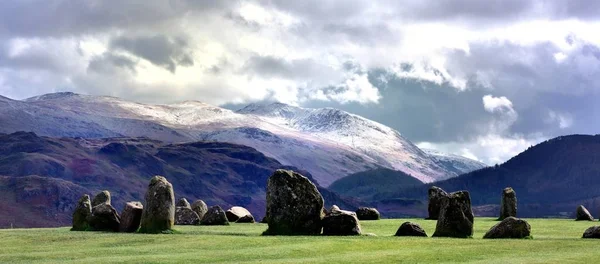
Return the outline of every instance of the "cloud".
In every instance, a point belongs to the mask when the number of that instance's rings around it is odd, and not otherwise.
[[[483,99],[483,103],[484,107],[485,110],[492,113],[497,112],[514,112],[513,105],[512,107],[512,102],[505,97],[504,96],[500,97],[495,97],[491,95],[486,95],[481,99]]]
[[[163,67],[170,71],[171,73],[175,73],[177,66],[185,66],[183,67],[193,66],[194,63],[192,58],[193,54],[189,49],[188,42],[185,38],[181,37],[170,38],[163,35],[155,35],[153,36],[142,36],[133,38],[122,36],[112,39],[110,43],[110,48],[113,49],[126,51],[141,58],[145,59],[158,66]]]

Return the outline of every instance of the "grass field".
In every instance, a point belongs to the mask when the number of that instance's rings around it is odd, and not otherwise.
[[[600,225],[596,222],[576,222],[572,220],[552,219],[527,219],[532,227],[533,239],[515,240],[485,240],[481,238],[488,229],[497,222],[489,218],[476,218],[474,239],[424,238],[409,238],[392,236],[403,221],[412,221],[418,223],[431,235],[435,228],[435,221],[416,219],[392,219],[362,222],[363,232],[376,234],[378,236],[344,237],[263,237],[259,235],[266,229],[266,224],[233,224],[229,226],[176,226],[177,234],[160,235],[83,232],[72,232],[67,228],[39,229],[14,229],[0,230],[0,263],[184,263],[188,262],[201,263],[354,263],[454,263],[459,262],[482,263],[596,263],[600,254],[600,240],[581,239],[584,230],[593,225]]]

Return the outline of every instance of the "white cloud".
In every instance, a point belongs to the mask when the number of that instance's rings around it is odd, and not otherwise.
[[[485,95],[482,99],[483,101],[484,109],[489,112],[491,113],[498,112],[514,112],[513,106],[511,101],[507,98],[503,96],[501,97],[495,97],[491,95]]]
[[[548,123],[556,123],[560,129],[565,129],[571,127],[573,124],[573,120],[572,116],[567,113],[560,113],[550,110],[548,112],[548,116],[545,121]]]

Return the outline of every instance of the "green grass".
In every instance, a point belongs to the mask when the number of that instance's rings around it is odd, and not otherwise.
[[[340,263],[344,262],[359,263],[438,263],[442,262],[453,263],[461,262],[480,263],[595,263],[600,253],[600,240],[589,240],[581,239],[584,230],[593,225],[600,225],[596,222],[576,222],[572,220],[550,219],[527,219],[532,227],[533,239],[511,240],[485,240],[481,238],[488,229],[498,222],[490,218],[476,218],[474,239],[392,237],[396,230],[405,220],[419,223],[431,236],[435,228],[435,221],[416,219],[392,219],[362,222],[363,232],[376,234],[378,236],[344,237],[301,237],[259,236],[266,228],[266,224],[233,224],[229,226],[177,226],[176,234],[160,235],[84,232],[73,232],[66,228],[42,229],[14,229],[0,230],[0,263],[56,263],[60,262],[83,263],[238,263]]]

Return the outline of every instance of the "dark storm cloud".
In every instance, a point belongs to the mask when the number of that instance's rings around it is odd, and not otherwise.
[[[317,62],[311,59],[285,60],[285,59],[272,56],[262,56],[257,55],[250,57],[242,68],[242,72],[255,74],[257,75],[271,77],[279,77],[292,79],[297,78],[308,78],[308,77],[320,74],[324,67]]]
[[[193,61],[187,39],[181,38],[182,37],[171,38],[161,35],[157,35],[155,36],[125,37],[126,36],[117,37],[111,41],[110,46],[113,49],[119,49],[127,51],[137,56],[147,60],[158,66],[163,67],[173,73],[176,71],[177,66],[193,66]]]
[[[110,52],[106,52],[100,56],[95,56],[97,57],[92,58],[88,66],[88,70],[93,71],[99,73],[110,73],[114,72],[118,68],[122,68],[127,69],[134,73],[136,72],[135,67],[137,62],[125,56],[111,53]]]

